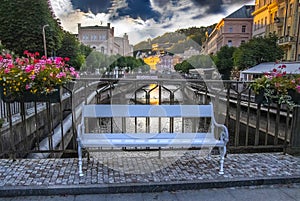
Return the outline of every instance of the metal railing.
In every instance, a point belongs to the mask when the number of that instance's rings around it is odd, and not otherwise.
[[[32,134],[24,133],[15,133],[15,127],[19,126],[13,123],[10,125],[6,124],[0,131],[0,157],[4,158],[15,154],[21,158],[20,151],[23,157],[33,153],[47,154],[47,157],[57,157],[63,154],[72,154],[76,153],[77,142],[76,141],[76,126],[80,118],[80,105],[92,103],[112,103],[117,104],[121,103],[132,104],[205,104],[211,102],[215,104],[218,121],[225,124],[229,128],[230,140],[228,147],[230,152],[271,151],[284,151],[289,144],[291,136],[291,128],[293,117],[292,112],[283,105],[273,104],[264,105],[255,103],[255,96],[249,87],[250,83],[246,82],[226,81],[202,81],[194,79],[150,79],[138,80],[134,79],[88,78],[82,78],[77,80],[71,94],[66,91],[64,100],[59,104],[51,104],[39,103],[41,107],[44,105],[45,114],[38,112],[37,104],[33,103],[26,104],[25,111],[33,110],[32,113],[24,112],[28,115],[21,122],[21,126],[27,124],[27,129],[30,125],[26,120],[29,113],[37,121],[50,116],[52,118],[61,117],[55,120],[51,119],[43,126],[46,127],[49,122],[51,128],[48,133],[40,134],[42,128],[35,126],[36,130],[32,130]],[[29,142],[27,147],[21,146],[17,143],[10,146],[5,146],[5,143],[11,143],[10,139],[17,135],[25,135],[24,139],[21,143],[25,143],[25,138]],[[11,122],[15,120],[21,107],[20,103],[15,103],[10,107],[13,115]],[[6,104],[0,103],[2,116],[8,119]],[[67,120],[71,122],[69,127],[63,127]],[[54,138],[60,136],[58,141]],[[47,148],[43,149],[45,143]],[[40,144],[45,140],[44,145]],[[29,139],[34,137],[34,141]]]

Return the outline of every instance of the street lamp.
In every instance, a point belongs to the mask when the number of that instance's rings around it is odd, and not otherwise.
[[[47,55],[46,44],[45,31],[45,27],[50,26],[47,24],[43,26],[43,38],[44,50],[44,54],[47,59]]]

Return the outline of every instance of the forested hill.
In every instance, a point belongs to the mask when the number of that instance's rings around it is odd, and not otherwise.
[[[164,50],[173,53],[182,53],[187,49],[191,47],[191,46],[198,50],[202,45],[202,44],[205,40],[207,30],[209,33],[214,28],[216,24],[206,27],[192,27],[185,29],[181,29],[177,30],[174,32],[168,32],[164,34],[153,39],[148,39],[147,41],[143,41],[139,43],[134,46],[134,50],[137,51],[149,50],[152,48],[152,44],[158,44],[160,48],[164,48]]]

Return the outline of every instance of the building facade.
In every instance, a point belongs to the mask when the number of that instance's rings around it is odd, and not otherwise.
[[[133,46],[129,44],[128,35],[126,34],[125,33],[123,37],[115,37],[114,34],[114,27],[111,27],[109,22],[108,24],[107,22],[107,26],[86,26],[84,27],[80,25],[82,24],[78,24],[78,37],[79,41],[86,45],[91,47],[92,48],[96,51],[98,51],[106,55],[115,55],[119,54],[122,56],[133,56]]]
[[[235,47],[239,47],[241,44],[246,42],[252,38],[253,17],[251,14],[254,10],[254,5],[245,5],[239,9],[221,20],[216,26],[214,30],[210,33],[205,44],[204,49],[204,54],[214,54],[219,51],[221,47],[227,45],[230,47],[234,46]]]
[[[256,0],[255,5],[255,11],[251,14],[254,16],[253,33],[253,37],[264,36],[268,36],[270,33],[278,36],[278,45],[282,47],[284,51],[284,56],[283,60],[288,61],[300,61],[299,33],[300,25],[300,17],[299,0]]]

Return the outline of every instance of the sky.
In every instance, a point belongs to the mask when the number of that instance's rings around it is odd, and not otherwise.
[[[254,5],[254,0],[50,0],[54,13],[60,19],[64,29],[74,34],[78,32],[77,28],[79,23],[83,26],[92,26],[99,25],[106,26],[109,22],[115,29],[115,36],[123,36],[124,32],[128,34],[130,43],[133,45],[143,40],[156,37],[167,32],[172,32],[182,28],[208,26],[218,22],[223,18],[230,14],[244,5]]]

